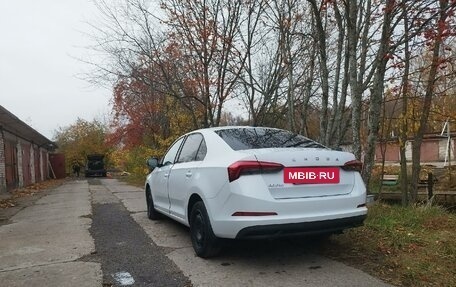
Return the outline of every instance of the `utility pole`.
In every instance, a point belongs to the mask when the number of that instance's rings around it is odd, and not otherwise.
[[[450,127],[450,123],[449,119],[447,119],[442,130],[441,135],[443,135],[446,128],[447,136],[447,146],[445,160],[445,164],[448,159],[448,168],[449,182],[453,181],[452,180],[451,175],[451,143],[452,145],[451,138]]]
[[[448,162],[449,180],[450,184],[452,181],[451,174],[452,176],[451,169],[451,146],[452,140],[451,142],[450,124],[449,119],[447,119],[447,126],[448,144]]]

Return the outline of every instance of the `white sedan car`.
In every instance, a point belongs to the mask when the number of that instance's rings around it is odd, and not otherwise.
[[[366,189],[360,174],[361,164],[351,153],[331,150],[301,135],[275,128],[230,126],[196,130],[180,137],[171,146],[161,160],[154,158],[148,160],[149,167],[152,171],[147,177],[145,184],[148,217],[153,220],[165,215],[185,225],[190,227],[191,241],[197,255],[204,258],[215,256],[220,250],[220,242],[222,238],[235,239],[251,239],[284,236],[340,232],[345,229],[361,225],[367,215],[366,200]]]

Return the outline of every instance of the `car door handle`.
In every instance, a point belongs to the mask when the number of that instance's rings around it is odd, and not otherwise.
[[[169,173],[165,173],[164,176],[166,178],[170,177],[169,176]]]
[[[192,173],[193,172],[189,171],[184,175],[188,178],[190,178],[192,175]]]

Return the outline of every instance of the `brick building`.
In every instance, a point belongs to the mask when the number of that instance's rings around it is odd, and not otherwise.
[[[0,106],[0,192],[7,192],[17,188],[26,186],[49,179],[49,153],[56,148],[55,144],[44,136],[22,121],[2,106]]]
[[[453,166],[456,158],[455,152],[456,140],[456,134],[452,133],[449,142],[448,137],[449,136],[437,134],[426,134],[423,139],[420,152],[421,154],[420,159],[423,164],[429,163],[443,166],[447,164],[451,157],[451,163]],[[398,139],[394,140],[391,140],[386,143],[377,143],[375,157],[376,162],[381,162],[383,159],[383,154],[387,163],[400,163],[400,152]],[[412,158],[412,139],[406,142],[406,157],[409,162]]]

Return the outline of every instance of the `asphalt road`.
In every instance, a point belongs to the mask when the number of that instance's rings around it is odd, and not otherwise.
[[[92,224],[90,229],[90,233],[95,241],[95,248],[96,252],[84,259],[90,261],[94,260],[101,263],[101,267],[103,272],[103,283],[108,286],[121,286],[125,285],[144,286],[190,286],[189,281],[169,258],[167,258],[157,245],[150,239],[144,231],[132,218],[129,213],[119,201],[106,189],[98,187],[91,187],[94,185],[100,185],[100,180],[96,179],[89,179],[93,198],[92,205]],[[102,193],[103,200],[97,200],[96,193]]]
[[[363,286],[390,286],[364,272],[318,255],[319,242],[300,238],[281,240],[230,242],[223,253],[219,257],[207,260],[196,257],[192,249],[187,228],[166,218],[156,221],[147,220],[144,193],[141,188],[133,187],[114,179],[82,179],[69,182],[49,192],[32,204],[28,203],[15,214],[9,214],[9,220],[0,221],[0,286],[184,286]]]

